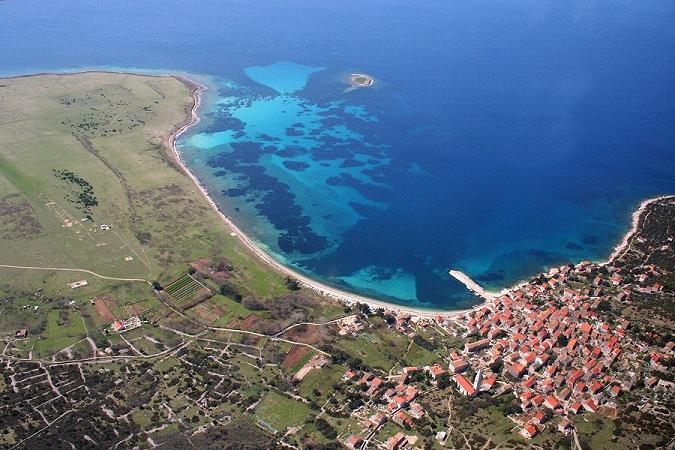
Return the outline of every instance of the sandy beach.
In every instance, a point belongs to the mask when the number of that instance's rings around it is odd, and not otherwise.
[[[95,72],[134,74],[145,76],[172,76],[192,90],[193,105],[186,112],[186,121],[164,138],[169,154],[176,164],[194,183],[204,197],[230,230],[232,235],[237,237],[244,246],[263,262],[278,272],[296,279],[305,287],[322,295],[349,305],[360,303],[369,305],[373,309],[381,308],[395,314],[408,314],[414,317],[425,318],[434,318],[440,316],[446,318],[454,317],[484,306],[499,296],[519,288],[528,283],[532,276],[498,292],[485,289],[465,274],[458,270],[451,270],[450,275],[466,286],[467,290],[484,299],[484,301],[472,307],[458,310],[444,310],[420,308],[398,305],[356,294],[330,286],[308,277],[278,262],[257,245],[225,215],[221,212],[205,188],[186,166],[176,146],[177,139],[190,128],[200,122],[199,110],[202,105],[203,94],[209,87],[184,74],[168,73],[149,73],[91,69],[68,72],[46,72],[40,74],[63,74]],[[675,195],[663,195],[644,200],[632,214],[631,227],[606,260],[597,262],[602,265],[606,265],[623,255],[628,248],[638,228],[641,216],[649,205],[659,200],[674,197]],[[35,75],[17,75],[9,78],[16,78]]]
[[[198,123],[200,119],[198,112],[202,102],[203,94],[207,87],[193,80],[181,75],[172,75],[192,89],[193,103],[190,111],[188,120],[171,134],[167,144],[173,154],[176,163],[192,180],[208,202],[243,245],[261,260],[275,270],[287,276],[297,279],[305,288],[310,289],[322,295],[349,305],[360,303],[369,305],[373,309],[381,308],[387,311],[397,314],[408,314],[414,317],[427,318],[441,317],[448,318],[460,315],[477,308],[483,307],[497,296],[526,284],[529,280],[524,280],[498,293],[487,291],[465,274],[453,269],[450,274],[467,287],[467,289],[486,301],[471,308],[451,311],[419,308],[403,306],[393,304],[349,292],[330,286],[308,277],[280,263],[259,247],[226,216],[219,209],[205,188],[186,166],[176,146],[177,139],[190,128]],[[638,227],[640,216],[648,205],[659,200],[671,196],[661,196],[644,200],[638,209],[633,213],[631,229],[627,232],[606,261],[600,264],[608,264],[622,254],[628,247],[632,238]]]
[[[177,165],[189,176],[212,207],[245,247],[272,268],[287,276],[297,279],[303,286],[329,298],[351,305],[358,303],[366,304],[375,309],[380,308],[394,313],[407,314],[416,317],[450,317],[460,315],[474,308],[451,311],[428,309],[401,306],[359,295],[335,288],[308,277],[278,262],[259,247],[226,216],[221,212],[205,188],[186,166],[183,161],[181,155],[176,146],[177,139],[190,128],[200,121],[198,111],[202,103],[202,96],[207,87],[195,81],[179,75],[173,75],[193,90],[193,103],[188,121],[178,128],[169,138],[168,144]]]

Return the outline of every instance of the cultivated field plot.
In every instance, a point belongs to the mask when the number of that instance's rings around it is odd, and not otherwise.
[[[262,400],[256,409],[256,415],[260,423],[277,432],[283,432],[289,427],[301,425],[310,411],[308,406],[298,401],[286,397],[275,392],[269,392]]]
[[[204,302],[197,305],[189,309],[201,319],[207,322],[211,323],[215,321],[225,313],[223,309],[209,302]]]
[[[143,314],[145,320],[146,319],[151,323],[156,323],[162,319],[172,314],[173,312],[168,306],[164,305],[160,305],[156,307],[148,310]]]
[[[298,388],[299,395],[307,398],[314,397],[324,401],[328,398],[333,391],[332,385],[340,382],[342,376],[347,369],[342,366],[333,366],[313,370],[307,375],[303,379]]]
[[[285,333],[284,333],[283,337],[290,340],[310,344],[316,344],[320,342],[323,336],[322,331],[322,327],[317,325],[301,325],[294,327]]]
[[[129,303],[123,304],[123,308],[126,313],[128,317],[133,316],[142,316],[149,313],[153,310],[161,306],[163,304],[156,298],[151,298]]]
[[[299,345],[293,345],[290,350],[286,355],[281,364],[281,367],[293,373],[297,372],[301,367],[309,361],[314,354],[314,352],[307,347]]]
[[[229,328],[233,328],[250,331],[261,319],[260,317],[254,314],[251,314],[246,317],[242,319],[236,319],[229,322],[225,325]]]
[[[87,336],[83,321],[79,313],[65,309],[58,310],[54,309],[48,312],[46,328],[42,334],[40,339],[35,339],[34,354],[38,357],[42,357],[51,355],[65,348],[74,344],[83,339]]]
[[[116,318],[112,311],[112,310],[117,308],[115,301],[112,296],[108,295],[103,295],[94,298],[94,305],[97,312],[102,319],[106,322],[113,322]]]
[[[169,285],[164,290],[177,304],[182,305],[187,309],[188,309],[205,300],[211,296],[211,292],[208,288],[188,274],[180,278]]]

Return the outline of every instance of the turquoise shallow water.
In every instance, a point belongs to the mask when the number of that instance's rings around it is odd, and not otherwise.
[[[626,218],[616,217],[617,211],[603,196],[591,200],[590,210],[561,198],[550,197],[550,193],[531,184],[544,181],[535,175],[515,184],[501,173],[486,181],[514,192],[525,191],[522,204],[511,202],[507,206],[492,203],[492,216],[484,215],[484,221],[467,235],[454,235],[450,228],[445,235],[425,236],[427,240],[442,244],[458,238],[465,251],[450,266],[435,267],[434,255],[415,254],[399,266],[391,263],[360,265],[359,258],[366,259],[369,245],[349,250],[349,258],[357,262],[349,271],[341,270],[334,257],[355,241],[363,243],[362,236],[351,236],[352,242],[345,242],[344,236],[364,225],[374,215],[387,215],[399,199],[406,199],[404,209],[429,206],[440,220],[452,213],[459,222],[464,212],[477,214],[449,204],[436,203],[439,199],[458,200],[442,190],[425,194],[429,197],[410,196],[407,188],[420,189],[414,185],[439,184],[439,176],[408,159],[406,166],[398,167],[391,139],[380,139],[379,117],[371,106],[352,103],[352,90],[335,79],[324,81],[334,92],[331,96],[321,95],[318,101],[304,90],[312,78],[326,69],[306,67],[288,61],[243,70],[256,83],[227,90],[227,95],[219,96],[204,128],[195,131],[180,143],[188,164],[212,175],[207,183],[211,190],[220,192],[222,206],[237,220],[249,224],[260,244],[282,261],[338,286],[408,304],[436,305],[421,297],[415,265],[424,266],[439,285],[452,283],[446,274],[449,267],[461,268],[492,288],[498,288],[552,264],[599,256],[623,230]],[[375,258],[385,259],[394,247],[407,247],[412,236],[401,227],[400,240]],[[572,217],[584,228],[560,230],[560,224],[569,223]],[[455,289],[455,299],[471,300],[462,289]],[[428,130],[410,129],[407,135],[428,135]],[[481,174],[475,171],[462,181],[472,186],[472,178]],[[471,206],[482,216],[481,201]],[[412,210],[403,222],[417,218]],[[369,233],[368,238],[378,240],[379,235]],[[400,225],[400,219],[384,225]],[[506,234],[510,239],[495,238]]]
[[[245,72],[248,77],[256,82],[269,87],[280,94],[291,94],[295,92],[300,91],[306,86],[309,76],[314,73],[322,71],[325,68],[317,67],[305,66],[286,61],[281,61],[268,66],[257,66],[246,68]]]
[[[372,2],[345,0],[337,4],[299,0],[280,7],[276,1],[204,0],[197,6],[174,0],[100,2],[29,0],[0,2],[0,73],[11,74],[96,67],[190,72],[207,76],[213,83],[200,124],[178,142],[189,166],[207,187],[222,210],[279,260],[336,286],[400,303],[452,309],[476,302],[446,271],[459,268],[489,287],[499,288],[560,262],[605,258],[627,229],[631,211],[644,197],[675,192],[675,11],[672,1],[528,0],[457,2],[434,0],[413,5],[399,0]],[[345,80],[350,72],[370,72],[378,81],[371,89],[350,89]]]

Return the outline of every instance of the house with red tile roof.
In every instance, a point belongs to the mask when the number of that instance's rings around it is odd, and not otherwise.
[[[510,363],[512,364],[507,364],[506,367],[509,373],[516,378],[520,378],[525,372],[525,367],[517,363]]]
[[[536,356],[536,358],[535,362],[541,366],[546,365],[549,361],[551,357],[550,354],[546,353],[541,353]]]
[[[482,382],[481,387],[480,385],[480,390],[484,391],[488,391],[493,387],[497,380],[495,376],[487,376]]]
[[[544,403],[545,406],[553,410],[558,410],[556,409],[560,408],[560,403],[557,398],[553,395],[549,395],[546,399]]]
[[[372,380],[375,376],[371,373],[367,373],[362,376],[362,378],[355,384],[359,385],[363,385],[364,384],[369,385],[370,380]]]
[[[568,351],[568,352],[572,352],[575,347],[577,343],[577,339],[575,338],[573,338],[569,340],[567,345],[566,347]]]
[[[610,394],[612,397],[616,397],[621,393],[621,389],[620,385],[616,384],[610,388]]]
[[[408,443],[407,436],[401,432],[394,435],[387,440],[386,445],[387,450],[398,450],[404,448]]]
[[[520,433],[524,438],[530,439],[537,435],[538,431],[536,427],[532,424],[526,424],[522,429]]]
[[[378,392],[380,390],[378,385],[371,385],[365,393],[366,395],[370,397],[374,397]]]
[[[472,384],[461,374],[455,374],[453,379],[457,385],[458,390],[465,396],[472,397],[476,395],[476,391]]]
[[[349,370],[347,370],[342,377],[343,381],[348,381],[352,379],[356,376],[356,372]]]
[[[414,402],[410,405],[410,409],[409,411],[411,416],[417,419],[418,419],[422,418],[425,414],[425,410],[424,409],[419,403]]]
[[[557,365],[554,365],[547,367],[544,372],[545,375],[549,377],[553,377],[556,373],[558,369],[558,367]]]
[[[576,401],[572,403],[569,408],[569,411],[574,414],[578,414],[582,409],[582,405],[580,402]]]
[[[404,427],[409,428],[413,427],[412,417],[406,412],[402,410],[398,410],[392,417],[392,421],[399,425]]]
[[[599,392],[604,388],[604,384],[596,380],[595,380],[591,382],[590,387],[590,392],[594,394],[595,394]]]
[[[532,404],[533,404],[538,407],[542,405],[543,404],[545,399],[543,395],[539,394],[536,394],[532,399]]]
[[[537,410],[533,415],[532,418],[532,422],[535,424],[543,424],[548,418],[548,414],[541,410]]]
[[[528,352],[521,357],[521,364],[526,367],[532,365],[535,361],[537,357],[536,353],[532,352]]]
[[[118,332],[124,330],[125,326],[120,320],[115,320],[113,323],[113,329]]]
[[[456,374],[456,373],[460,373],[466,370],[469,366],[466,360],[460,358],[460,359],[451,360],[449,364],[449,367],[452,372]]]
[[[567,382],[568,386],[572,387],[583,375],[583,373],[580,369],[576,369],[574,370],[573,370],[568,378]]]
[[[591,331],[591,325],[587,322],[585,322],[581,325],[580,330],[583,334],[589,334]]]
[[[537,379],[536,375],[532,375],[526,379],[521,385],[526,389],[531,389],[536,383]]]
[[[378,412],[370,417],[367,422],[369,427],[376,428],[383,424],[387,421],[387,419],[386,415],[380,412]]]
[[[596,402],[592,399],[588,399],[582,403],[584,409],[590,412],[597,412],[599,408],[599,407]]]
[[[396,390],[393,388],[388,388],[383,394],[382,398],[385,400],[391,400],[396,394]]]
[[[427,372],[429,373],[433,380],[435,380],[441,375],[447,372],[446,371],[443,367],[437,364],[435,365],[427,368]]]
[[[466,353],[473,353],[481,350],[489,346],[490,342],[490,339],[483,339],[475,342],[470,342],[472,343],[467,342],[465,345],[465,349],[464,349]]]
[[[412,386],[407,386],[404,392],[403,396],[406,403],[410,402],[416,398],[418,394],[418,390],[416,387]]]
[[[354,450],[361,446],[363,444],[363,440],[361,436],[354,434],[348,437],[345,441],[345,445],[349,448]]]

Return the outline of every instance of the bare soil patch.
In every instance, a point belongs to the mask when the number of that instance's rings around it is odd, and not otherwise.
[[[111,306],[116,307],[113,297],[107,294],[102,296],[96,297],[94,300],[94,305],[97,312],[105,322],[110,322],[117,320],[113,313],[111,309],[106,302],[111,303]]]
[[[315,325],[300,325],[291,329],[284,333],[283,337],[287,339],[304,343],[309,344],[315,344],[319,343],[322,339],[321,326]]]
[[[289,370],[295,366],[310,350],[310,349],[304,346],[297,345],[293,345],[285,357],[281,364],[282,368]]]
[[[261,320],[260,317],[253,315],[248,315],[245,319],[241,320],[232,321],[233,326],[236,325],[235,327],[243,330],[250,331],[255,325],[257,323]]]

